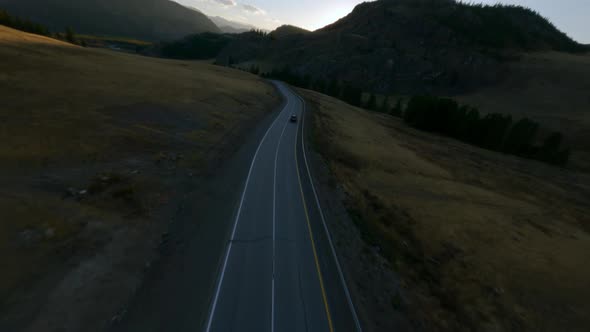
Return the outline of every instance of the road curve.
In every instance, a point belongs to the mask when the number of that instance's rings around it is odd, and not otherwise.
[[[337,258],[312,180],[305,149],[304,135],[305,117],[305,102],[283,83],[274,82],[286,100],[286,104],[263,137],[252,159],[237,210],[230,238],[219,269],[218,277],[204,331],[330,331],[361,331],[360,325]],[[293,113],[300,120],[295,123],[288,121]]]

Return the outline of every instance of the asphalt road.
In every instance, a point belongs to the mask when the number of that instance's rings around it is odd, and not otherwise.
[[[360,326],[317,198],[306,156],[304,139],[305,109],[304,101],[285,85],[277,82],[277,86],[286,99],[286,104],[269,128],[259,144],[251,162],[235,216],[230,238],[219,268],[218,276],[204,330],[213,331],[360,331]],[[294,124],[288,120],[294,113],[299,120]]]

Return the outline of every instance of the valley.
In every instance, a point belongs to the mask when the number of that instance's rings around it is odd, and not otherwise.
[[[208,331],[250,329],[259,331],[342,330],[369,331],[587,331],[589,321],[590,235],[590,49],[586,41],[576,41],[536,10],[517,5],[482,5],[451,0],[382,0],[359,3],[347,16],[312,32],[273,15],[323,8],[320,4],[295,6],[277,1],[264,8],[240,1],[98,0],[0,0],[0,270],[0,331]],[[272,31],[256,27],[278,26]]]

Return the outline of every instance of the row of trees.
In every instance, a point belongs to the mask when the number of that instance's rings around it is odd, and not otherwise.
[[[213,58],[218,55],[221,50],[234,38],[230,35],[211,33],[207,32],[189,36],[181,40],[170,42],[165,42],[160,45],[160,52],[163,57],[178,59],[208,59]]]
[[[444,135],[487,149],[495,151],[541,161],[555,165],[563,166],[567,164],[570,154],[570,149],[562,148],[563,134],[556,132],[548,135],[542,143],[538,144],[539,123],[526,118],[514,121],[512,116],[498,113],[494,113],[483,115],[476,108],[465,105],[461,105],[453,99],[428,96],[418,96],[411,98],[404,110],[403,100],[399,99],[392,108],[390,100],[387,96],[379,103],[375,94],[371,94],[363,101],[363,91],[349,83],[333,80],[313,79],[309,76],[302,76],[298,75],[288,68],[284,68],[261,74],[264,77],[284,81],[292,85],[320,92],[342,100],[352,105],[370,110],[384,113],[403,118],[406,123],[415,128]],[[260,71],[258,67],[254,66],[249,70],[257,75]]]
[[[556,165],[564,166],[568,161],[570,153],[569,149],[561,147],[563,139],[562,134],[557,132],[550,134],[541,145],[537,143],[539,124],[527,118],[516,121],[509,115],[493,113],[482,116],[476,108],[458,104],[454,99],[427,96],[420,96],[411,98],[403,115],[406,123],[415,128],[452,137],[471,144],[487,149],[537,160]]]
[[[64,40],[70,43],[79,45],[86,46],[84,42],[79,40],[76,36],[72,28],[68,27],[65,30],[64,34],[58,33],[52,33],[46,26],[33,22],[29,20],[10,15],[7,11],[0,9],[0,24],[14,29],[26,32],[49,37],[57,39]]]
[[[328,79],[317,78],[315,79],[308,75],[298,75],[287,66],[280,69],[274,69],[269,72],[262,73],[261,76],[266,78],[280,80],[295,86],[316,91],[341,100],[353,106],[365,108],[369,110],[378,111],[396,116],[401,116],[402,108],[402,101],[398,100],[397,104],[392,108],[390,104],[389,98],[386,97],[381,103],[378,103],[377,98],[374,94],[369,95],[368,99],[363,98],[363,90],[350,82],[345,82],[333,79]],[[257,75],[261,73],[260,68],[254,65],[250,68],[250,72]]]
[[[31,33],[47,36],[52,36],[48,28],[42,25],[28,20],[13,16],[4,10],[0,9],[0,25],[4,25],[15,29]]]
[[[363,106],[363,94],[362,90],[349,82],[342,82],[334,79],[326,80],[321,78],[315,79],[308,75],[299,75],[293,71],[287,66],[286,66],[281,69],[274,69],[271,71],[266,73],[262,73],[262,77],[284,81],[295,86],[316,91],[342,100],[354,106],[360,107]]]

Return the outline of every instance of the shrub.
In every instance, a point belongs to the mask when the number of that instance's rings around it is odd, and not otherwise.
[[[365,106],[366,109],[375,111],[376,109],[377,111],[377,105],[376,96],[373,94],[371,94]]]
[[[399,117],[403,117],[404,112],[403,109],[403,102],[401,98],[399,99],[398,99],[395,106],[391,109],[390,113],[392,116]]]

